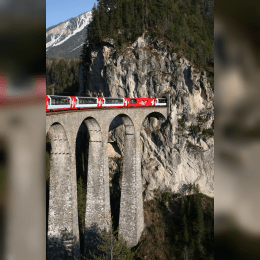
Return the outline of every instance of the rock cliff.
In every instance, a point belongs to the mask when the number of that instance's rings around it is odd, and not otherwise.
[[[90,62],[87,66],[81,64],[79,70],[80,95],[114,97],[160,97],[170,94],[170,112],[169,117],[165,120],[152,115],[144,121],[141,136],[143,144],[142,165],[142,177],[145,200],[153,199],[155,190],[184,194],[188,194],[191,185],[198,184],[201,192],[209,196],[214,197],[214,95],[205,71],[200,72],[185,58],[173,52],[173,46],[158,40],[154,40],[144,35],[132,44],[124,45],[119,51],[111,38],[104,41],[102,45],[90,53]],[[119,119],[114,121],[110,128],[109,143],[110,170],[111,178],[120,167],[121,158],[124,154],[124,147],[123,143],[124,127]]]

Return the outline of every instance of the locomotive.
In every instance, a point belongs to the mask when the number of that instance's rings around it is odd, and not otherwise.
[[[100,108],[109,108],[132,107],[140,107],[161,106],[167,106],[167,98],[115,98],[93,97],[86,97],[68,96],[64,96],[46,95],[46,112],[56,111],[71,110],[83,109]]]

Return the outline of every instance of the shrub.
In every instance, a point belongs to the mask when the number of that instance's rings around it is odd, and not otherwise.
[[[207,119],[201,115],[199,115],[198,114],[197,119],[199,123],[203,123],[207,122]]]
[[[113,260],[111,259],[118,260],[116,259],[133,260],[134,258],[134,252],[132,252],[130,248],[127,247],[127,243],[120,236],[118,239],[116,238],[118,231],[114,232],[108,232],[102,231],[104,232],[100,232],[99,245],[97,246],[98,252],[99,253],[91,253],[90,251],[91,259],[98,260],[106,260],[108,259]],[[81,259],[87,260],[87,258],[83,257]]]
[[[200,130],[199,126],[192,125],[191,124],[190,129],[193,133],[197,133],[196,134],[200,132]]]
[[[184,119],[178,119],[178,122],[180,126],[181,126],[184,131],[185,129],[185,124]]]
[[[145,238],[142,245],[145,246],[147,243],[147,238]]]
[[[214,132],[212,128],[208,129],[204,129],[202,132],[203,135],[208,136],[214,136]]]
[[[148,230],[151,234],[155,234],[155,227],[153,225],[149,227]]]
[[[198,146],[193,144],[189,141],[188,142],[188,148],[191,149],[195,150],[196,151],[201,151],[202,148]]]

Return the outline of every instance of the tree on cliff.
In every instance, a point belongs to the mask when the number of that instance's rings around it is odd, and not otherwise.
[[[182,0],[178,1],[172,0],[98,0],[97,6],[95,5],[92,11],[93,18],[88,27],[86,43],[83,48],[82,54],[82,58],[87,63],[87,53],[101,43],[104,38],[108,37],[114,39],[118,48],[126,41],[135,41],[138,36],[145,32],[156,38],[162,38],[172,42],[176,51],[181,50],[189,55],[191,59],[198,63],[199,66],[203,68],[206,64],[214,59],[214,40],[213,36],[214,32],[214,2],[211,0]]]

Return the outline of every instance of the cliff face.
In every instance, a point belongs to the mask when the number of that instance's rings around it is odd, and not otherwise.
[[[198,184],[202,193],[212,197],[214,193],[214,140],[213,136],[214,118],[214,95],[207,78],[206,73],[197,71],[188,60],[172,52],[172,47],[157,40],[155,41],[144,35],[131,45],[125,46],[116,53],[116,49],[112,40],[108,40],[101,46],[90,54],[90,64],[88,68],[80,65],[79,73],[80,95],[85,93],[89,96],[122,97],[160,97],[170,94],[170,115],[167,120],[151,116],[145,120],[141,134],[143,144],[142,165],[142,175],[145,200],[149,200],[153,198],[155,190],[166,191],[183,194],[188,194],[190,184]],[[124,153],[123,138],[124,128],[120,120],[116,120],[111,127],[109,151],[111,176],[118,170],[120,158]]]

